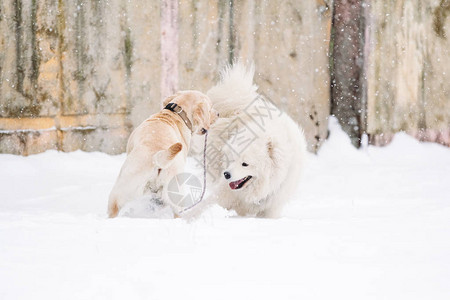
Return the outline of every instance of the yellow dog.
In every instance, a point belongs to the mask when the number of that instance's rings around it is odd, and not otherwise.
[[[127,203],[146,195],[155,195],[161,205],[166,206],[171,204],[167,200],[166,187],[171,178],[184,170],[186,159],[190,145],[192,133],[205,134],[217,118],[217,112],[213,109],[209,98],[203,93],[196,91],[182,91],[165,99],[163,103],[164,109],[148,118],[133,131],[128,141],[127,148],[127,157],[109,197],[108,210],[109,217],[116,217],[121,208]]]

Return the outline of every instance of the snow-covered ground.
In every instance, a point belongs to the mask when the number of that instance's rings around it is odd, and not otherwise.
[[[28,157],[0,155],[0,299],[396,299],[450,299],[450,150],[440,145],[418,142],[404,134],[398,134],[391,145],[383,148],[369,147],[359,150],[354,149],[345,135],[331,120],[331,136],[317,156],[312,154],[297,196],[284,211],[284,217],[276,220],[232,217],[229,213],[218,207],[211,208],[195,221],[118,218],[108,220],[105,213],[108,194],[126,156],[111,156],[100,153],[60,153],[52,151]]]

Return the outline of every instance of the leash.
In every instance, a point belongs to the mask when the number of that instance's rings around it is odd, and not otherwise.
[[[199,204],[201,201],[202,203],[205,194],[206,188],[206,157],[207,143],[208,131],[206,131],[205,136],[203,154],[203,188],[200,200],[185,208],[178,212],[181,214],[193,208]]]

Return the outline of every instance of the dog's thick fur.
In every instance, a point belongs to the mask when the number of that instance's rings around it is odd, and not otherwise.
[[[306,155],[306,142],[302,131],[299,127],[287,114],[282,112],[269,101],[257,93],[257,86],[253,83],[254,69],[238,63],[223,72],[219,83],[207,92],[213,104],[213,108],[219,112],[220,116],[209,132],[207,164],[209,177],[210,198],[207,202],[215,202],[228,209],[234,209],[240,216],[278,217],[284,205],[292,196],[299,184],[301,172],[304,166]]]
[[[164,100],[163,107],[171,102],[179,105],[184,110],[192,125],[192,132],[183,121],[179,115],[166,109],[154,114],[137,127],[130,136],[127,146],[127,157],[109,197],[108,210],[109,217],[115,217],[125,204],[146,195],[153,195],[166,206],[171,204],[167,201],[166,186],[171,178],[184,170],[186,158],[191,140],[192,133],[201,134],[203,129],[208,130],[217,117],[217,113],[214,110],[208,97],[202,93],[195,91],[182,91]]]

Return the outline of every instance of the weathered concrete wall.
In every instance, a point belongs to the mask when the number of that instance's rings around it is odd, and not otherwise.
[[[51,149],[70,151],[78,149],[119,153],[124,152],[127,138],[132,129],[150,114],[160,109],[161,99],[178,89],[198,89],[204,92],[213,85],[221,68],[235,59],[254,61],[257,70],[256,81],[262,92],[303,126],[311,150],[316,151],[327,136],[326,119],[330,112],[330,85],[329,58],[332,7],[345,2],[352,7],[337,12],[343,16],[357,3],[363,7],[343,21],[341,31],[335,31],[340,46],[353,45],[345,42],[351,30],[345,30],[351,22],[362,25],[353,35],[360,37],[364,28],[363,55],[360,48],[355,52],[359,57],[348,62],[345,47],[341,49],[342,60],[331,60],[342,65],[342,74],[351,74],[360,84],[356,91],[349,87],[349,81],[339,75],[345,89],[340,89],[341,96],[353,92],[348,98],[351,102],[333,101],[333,112],[349,110],[359,122],[358,127],[346,126],[348,132],[358,144],[362,134],[367,132],[373,144],[386,144],[395,132],[404,130],[421,139],[450,144],[450,37],[450,0],[410,1],[352,0],[328,1],[322,0],[292,1],[243,0],[239,1],[169,0],[139,2],[86,0],[2,0],[0,4],[0,152],[28,155]]]
[[[432,0],[428,1],[414,0],[391,1],[377,0],[371,2],[367,19],[366,55],[367,71],[367,93],[368,112],[367,131],[373,144],[382,145],[390,141],[394,133],[400,131],[406,131],[422,140],[435,141],[443,144],[450,145],[450,0]]]
[[[328,56],[331,19],[330,7],[323,1],[281,1],[244,0],[240,1],[180,1],[180,88],[207,90],[217,78],[218,72],[226,63],[237,59],[254,62],[257,72],[255,80],[262,92],[302,125],[305,130],[310,150],[315,152],[327,137],[327,124],[326,119],[329,114],[329,85]]]
[[[310,151],[316,151],[327,137],[327,124],[326,119],[329,114],[329,86],[328,55],[331,20],[331,10],[325,1],[271,1],[259,0],[221,1],[215,2],[200,0],[200,1],[180,1],[180,30],[179,37],[180,49],[180,88],[207,90],[217,78],[218,72],[226,63],[239,59],[254,62],[257,72],[255,79],[261,91],[305,128]]]
[[[71,1],[51,0],[39,1],[7,0],[0,3],[1,14],[0,25],[0,152],[23,154],[27,155],[49,149],[68,151],[79,149],[90,151],[97,150],[112,153],[124,152],[127,137],[131,129],[152,112],[160,108],[160,16],[159,1],[132,3],[128,1]]]
[[[251,60],[255,62],[257,72],[256,81],[260,87],[260,91],[279,106],[304,128],[308,143],[309,150],[316,151],[327,136],[327,118],[329,114],[329,103],[330,83],[328,65],[328,56],[331,20],[331,6],[325,1],[297,1],[287,0],[279,1],[248,0],[244,1],[234,1],[232,33],[232,56]]]
[[[197,89],[205,93],[218,79],[218,73],[229,61],[230,42],[228,38],[229,34],[230,20],[230,1],[218,1],[199,0],[195,1],[179,1],[179,8],[180,13],[179,20],[179,68],[180,72],[179,77],[179,89]]]
[[[5,0],[0,3],[0,77],[0,152],[30,154],[50,149],[69,151],[80,149],[90,151],[97,150],[116,154],[124,151],[127,137],[132,129],[151,113],[160,109],[160,99],[178,89],[198,89],[206,92],[217,79],[219,71],[224,65],[239,57],[256,61],[257,79],[262,91],[304,126],[312,150],[316,150],[327,134],[325,118],[328,114],[329,82],[327,67],[327,57],[330,17],[328,6],[324,1],[205,1],[181,1],[173,0],[138,2],[117,1]]]

